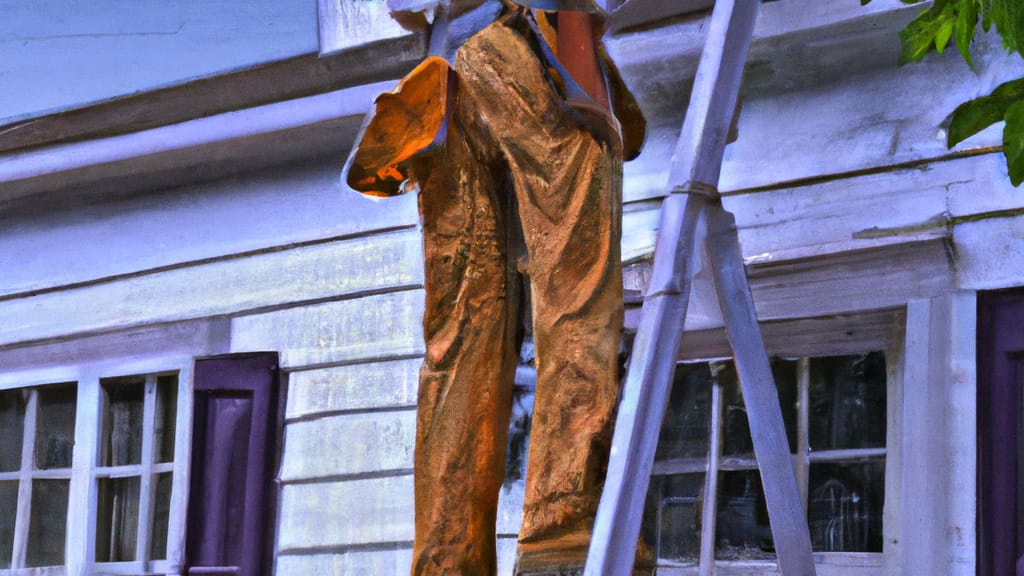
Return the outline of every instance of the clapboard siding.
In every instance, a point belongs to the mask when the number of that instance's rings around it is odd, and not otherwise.
[[[412,471],[414,450],[416,419],[415,409],[392,412],[351,414],[287,424],[285,436],[285,447],[280,478],[284,482],[398,471]]]
[[[11,214],[0,215],[0,266],[5,271],[0,281],[0,296],[46,289],[277,246],[415,225],[417,221],[416,199],[412,195],[380,201],[339,190],[340,159],[242,176],[210,183],[84,205],[69,200],[63,205],[33,215]]]
[[[423,290],[413,290],[320,304],[236,318],[231,323],[231,345],[233,351],[277,350],[281,351],[281,365],[286,368],[357,362],[415,355],[423,352],[421,317],[423,308]]]
[[[719,189],[727,191],[780,186],[791,182],[872,170],[941,158],[951,154],[945,144],[947,116],[962,102],[986,94],[1002,82],[1024,75],[1024,60],[1004,54],[994,33],[979,34],[973,49],[979,73],[973,74],[956,51],[927,57],[924,62],[897,68],[898,42],[890,42],[891,55],[872,70],[843,75],[788,91],[762,93],[748,89],[739,119],[739,139],[726,148]],[[629,202],[664,195],[669,161],[682,122],[688,86],[682,83],[686,75],[670,65],[635,64],[655,79],[648,95],[659,99],[651,118],[655,123],[641,157],[625,166],[624,198]],[[954,147],[953,154],[982,149],[1001,144],[1001,127],[992,127]],[[661,29],[635,41],[641,46],[656,41],[656,37],[674,30],[679,38],[688,31],[686,23]],[[827,43],[818,42],[819,46],[803,48],[827,54]],[[747,74],[748,86],[759,73],[753,64]],[[895,40],[898,28],[892,31],[890,40]],[[783,2],[778,7],[798,4]],[[792,59],[803,63],[803,56]],[[778,71],[767,71],[770,78]]]
[[[346,411],[382,408],[406,408],[415,406],[417,397],[418,371],[421,362],[418,355],[412,358],[393,361],[355,364],[291,372],[289,379],[289,395],[285,417],[290,420]]]
[[[275,574],[279,576],[407,576],[411,565],[412,555],[411,547],[402,549],[377,551],[353,551],[331,554],[297,555],[285,555],[278,557]]]
[[[339,548],[371,544],[390,545],[413,541],[413,479],[411,475],[311,484],[286,484],[282,489],[278,542],[279,554],[308,550]]]
[[[961,288],[977,290],[994,289],[1024,285],[1024,215],[1004,218],[991,218],[957,225],[954,229],[954,238],[958,263],[959,284]]]
[[[166,322],[228,314],[312,300],[335,298],[388,288],[418,286],[422,283],[421,244],[417,233],[403,232],[303,247],[173,269],[128,279],[0,302],[0,316],[5,320],[0,329],[0,345]]]

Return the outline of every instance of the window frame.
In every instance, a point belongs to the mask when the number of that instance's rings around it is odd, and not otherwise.
[[[64,566],[0,569],[0,576],[53,576],[71,574],[176,574],[182,569],[191,445],[193,369],[194,356],[179,354],[172,355],[153,355],[79,363],[73,365],[0,372],[0,390],[27,389],[53,384],[74,382],[76,386],[75,441],[72,457],[65,543],[65,561]],[[105,468],[99,466],[99,447],[102,419],[102,379],[144,376],[149,378],[176,372],[178,379],[174,458],[171,466],[172,482],[168,527],[166,559],[96,563],[95,558],[97,515],[98,478],[104,476]],[[22,501],[19,485],[19,508],[30,505]]]
[[[903,428],[900,420],[904,402],[905,334],[907,327],[907,314],[903,309],[895,308],[817,320],[795,319],[764,322],[760,324],[769,354],[775,357],[805,358],[857,354],[878,350],[884,352],[886,360],[886,396],[885,496],[882,514],[883,552],[813,552],[818,576],[855,576],[882,575],[891,564],[900,562],[898,549],[891,545],[901,537],[900,514],[902,507],[901,496]],[[685,333],[678,364],[732,360],[724,332],[714,329]],[[778,575],[777,561],[772,560],[715,560],[713,573],[719,576],[742,575]],[[659,574],[666,576],[694,576],[712,573],[701,569],[701,563],[680,563],[658,558],[656,562]],[[793,454],[802,497],[806,505],[807,487],[799,479],[801,464]],[[705,464],[694,469],[671,470],[672,474],[689,472],[706,473],[709,467]],[[665,468],[655,461],[652,476],[665,474]],[[846,334],[848,339],[837,338],[836,334]],[[806,464],[809,477],[809,460]]]

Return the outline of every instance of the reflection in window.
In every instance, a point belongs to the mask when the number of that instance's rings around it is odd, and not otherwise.
[[[67,383],[0,392],[0,433],[4,434],[0,455],[0,569],[16,569],[28,567],[61,566],[65,561],[65,543],[77,397],[75,383]],[[30,505],[19,507],[19,498],[24,498]]]
[[[713,539],[716,560],[774,560],[774,545],[739,382],[731,363],[698,363],[678,366],[657,450],[655,468],[645,509],[644,538],[655,545],[660,562],[677,565],[697,565],[702,534],[711,537],[701,526],[708,454],[721,449],[714,514],[716,521]],[[884,354],[875,352],[863,355],[772,361],[772,367],[779,393],[784,422],[808,516],[813,548],[818,552],[882,552],[886,422],[886,374]],[[711,388],[721,385],[721,447],[709,446],[713,407]]]
[[[97,475],[98,491],[95,555],[97,562],[119,562],[164,559],[166,554],[174,444],[174,424],[176,416],[177,381],[176,375],[149,376],[102,379],[103,403],[101,427],[100,470]]]

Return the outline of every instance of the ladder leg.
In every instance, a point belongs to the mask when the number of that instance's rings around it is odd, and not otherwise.
[[[607,473],[586,563],[585,574],[591,576],[631,575],[642,515],[661,424],[667,404],[689,298],[691,269],[696,224],[708,200],[696,195],[671,194],[665,201],[662,210],[656,254],[675,259],[672,269],[656,266],[643,307],[643,315],[634,343],[631,359],[616,420]]]
[[[733,216],[718,203],[711,203],[706,210],[707,226],[706,250],[710,260],[714,281],[740,381],[744,402],[747,408],[750,431],[763,485],[780,572],[786,576],[811,576],[815,571],[807,521],[793,467],[777,392],[758,322],[745,270]]]

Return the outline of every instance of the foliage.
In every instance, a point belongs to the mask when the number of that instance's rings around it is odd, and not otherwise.
[[[900,65],[920,60],[933,50],[942,54],[952,40],[967,63],[974,69],[969,47],[980,22],[983,29],[988,32],[993,25],[1002,39],[1003,47],[1010,53],[1024,54],[1024,0],[935,0],[932,6],[921,12],[900,34],[902,45]],[[953,113],[946,145],[951,148],[958,143],[997,122],[1004,121],[1003,146],[1011,181],[1015,187],[1024,181],[1024,78],[1002,84],[989,95],[962,104]],[[916,4],[924,0],[901,0],[907,4]],[[872,0],[861,0],[863,6]]]

